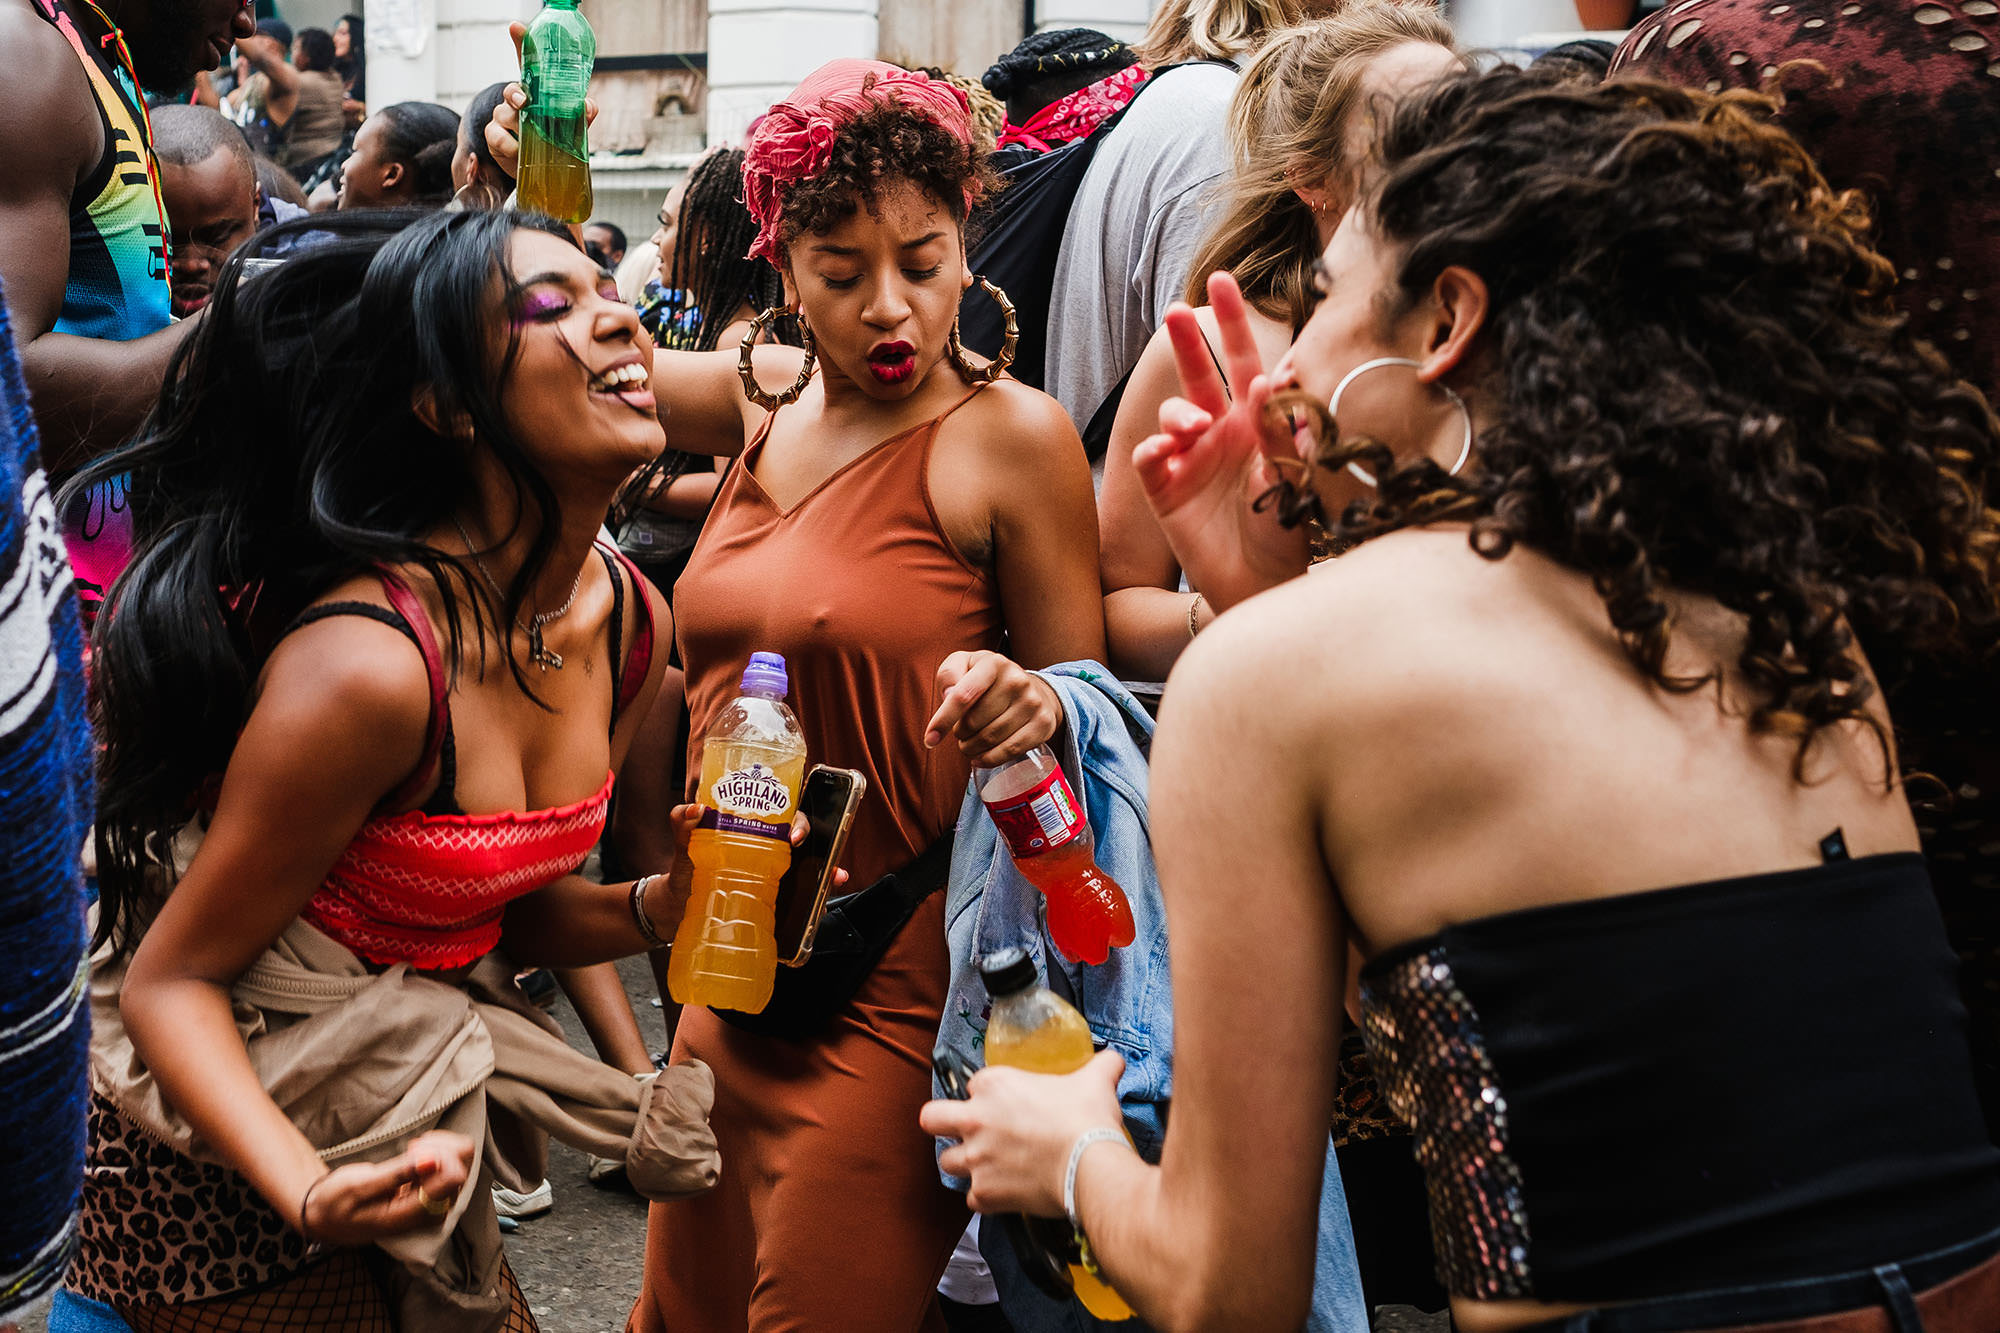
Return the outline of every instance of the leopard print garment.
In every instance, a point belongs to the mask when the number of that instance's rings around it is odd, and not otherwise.
[[[80,1251],[69,1275],[69,1286],[83,1296],[113,1304],[134,1300],[172,1303],[196,1301],[280,1282],[309,1267],[309,1246],[241,1175],[225,1167],[198,1162],[143,1134],[101,1097],[93,1094],[88,1117],[89,1148],[79,1214]]]

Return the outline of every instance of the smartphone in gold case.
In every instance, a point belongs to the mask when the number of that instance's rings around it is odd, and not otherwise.
[[[794,848],[791,863],[779,886],[775,907],[775,935],[777,960],[784,965],[797,968],[807,962],[834,883],[836,869],[843,858],[854,818],[868,785],[864,776],[853,770],[814,765],[808,773],[800,794],[799,809],[806,816],[807,830],[804,840]]]

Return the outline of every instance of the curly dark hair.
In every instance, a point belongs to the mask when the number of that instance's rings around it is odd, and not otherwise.
[[[1632,80],[1594,86],[1506,68],[1448,79],[1398,105],[1380,134],[1383,173],[1364,205],[1367,224],[1402,249],[1395,301],[1415,302],[1447,266],[1465,266],[1489,284],[1490,308],[1469,390],[1488,409],[1474,468],[1454,478],[1426,459],[1398,467],[1379,443],[1341,440],[1322,453],[1326,467],[1361,460],[1381,487],[1329,524],[1341,544],[1440,519],[1471,521],[1474,549],[1497,560],[1519,542],[1590,576],[1630,660],[1660,687],[1687,692],[1713,681],[1672,676],[1663,665],[1673,627],[1669,589],[1710,597],[1748,621],[1738,665],[1758,699],[1748,720],[1754,732],[1796,737],[1795,777],[1820,731],[1838,723],[1871,722],[1869,664],[1892,697],[1913,671],[1979,667],[1996,641],[1994,466],[2000,455],[2000,420],[1890,303],[1894,269],[1868,245],[1869,219],[1860,195],[1832,191],[1800,145],[1771,122],[1775,102],[1747,92],[1711,94]],[[1291,516],[1312,506],[1294,489]]]
[[[789,186],[783,199],[779,238],[787,246],[806,233],[824,234],[864,207],[874,212],[883,187],[908,180],[943,205],[960,225],[966,221],[965,203],[968,190],[974,202],[1000,185],[987,146],[976,141],[969,145],[927,117],[896,102],[884,100],[848,121],[839,129],[825,170]]]

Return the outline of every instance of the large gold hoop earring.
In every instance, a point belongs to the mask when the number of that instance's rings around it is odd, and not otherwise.
[[[1015,356],[1019,335],[1016,308],[1000,287],[983,277],[976,276],[976,281],[1001,308],[1004,321],[1003,343],[996,357],[983,368],[976,369],[968,363],[956,320],[948,339],[948,355],[961,377],[971,384],[984,384],[994,382],[1006,373]]]
[[[787,307],[774,307],[763,310],[754,317],[740,344],[739,374],[746,396],[754,404],[770,412],[795,401],[802,395],[816,370],[816,345],[809,328],[801,318],[798,325],[804,342],[805,357],[795,382],[781,394],[773,395],[760,386],[755,376],[752,356],[754,347],[765,330],[774,319],[793,312]]]

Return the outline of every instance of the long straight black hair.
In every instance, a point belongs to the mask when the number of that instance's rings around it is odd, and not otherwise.
[[[493,336],[520,296],[506,266],[509,241],[518,228],[569,238],[550,220],[510,213],[374,211],[315,215],[272,231],[306,241],[281,267],[241,285],[241,256],[224,267],[201,325],[172,358],[161,400],[132,443],[82,470],[66,492],[129,473],[136,539],[131,563],[112,588],[93,632],[93,694],[101,748],[96,843],[101,900],[97,940],[129,949],[173,879],[169,843],[225,768],[252,701],[252,686],[275,639],[302,609],[344,581],[383,565],[415,566],[431,579],[442,603],[448,669],[456,673],[466,645],[468,607],[473,641],[514,620],[555,544],[557,499],[502,414],[498,389],[519,351],[511,331],[496,361]],[[491,456],[513,485],[515,529],[534,533],[523,567],[497,600],[453,553],[428,545],[427,536],[474,502],[474,450]],[[432,404],[435,421],[469,425],[469,439],[441,435],[416,414],[420,398]],[[509,648],[509,665],[525,691],[527,680]]]

